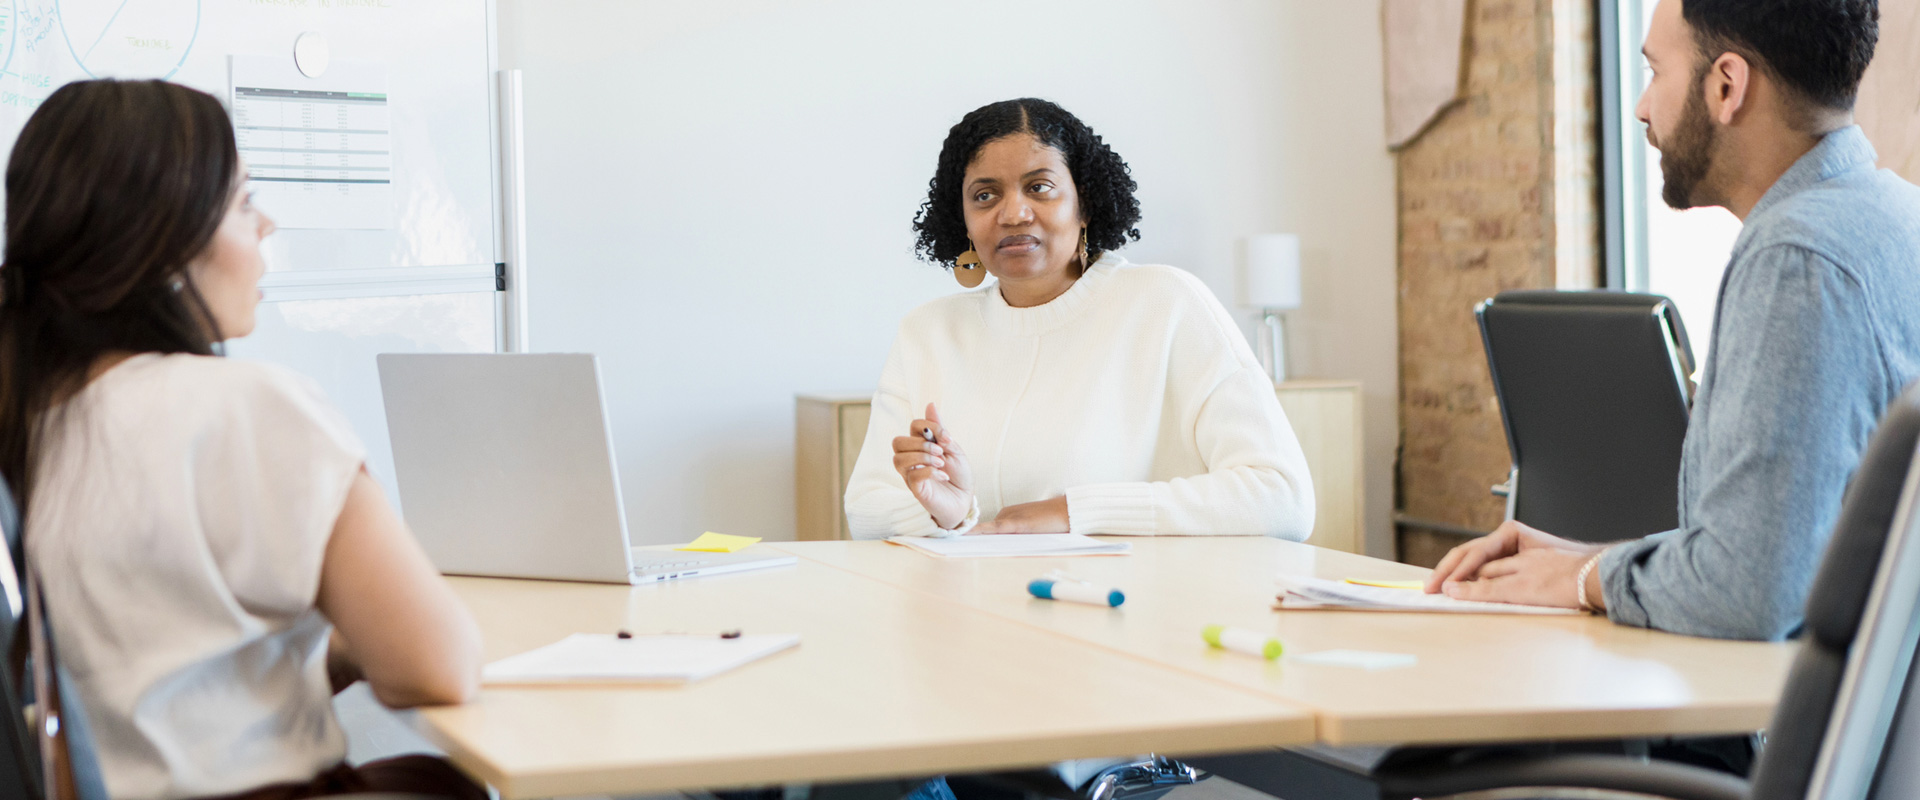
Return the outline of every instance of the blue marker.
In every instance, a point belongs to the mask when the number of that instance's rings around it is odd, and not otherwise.
[[[1126,599],[1124,593],[1118,589],[1101,589],[1090,584],[1074,581],[1049,578],[1039,578],[1028,583],[1028,590],[1035,598],[1069,601],[1107,607],[1116,607],[1122,605]]]

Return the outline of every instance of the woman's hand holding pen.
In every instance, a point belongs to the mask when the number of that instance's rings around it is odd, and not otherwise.
[[[971,510],[973,501],[971,470],[965,453],[942,426],[935,404],[928,403],[926,417],[910,422],[909,435],[893,438],[894,465],[909,489],[942,529],[952,529],[963,523]]]

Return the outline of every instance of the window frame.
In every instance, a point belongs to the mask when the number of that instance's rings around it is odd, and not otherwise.
[[[1649,285],[1647,183],[1647,152],[1641,127],[1633,113],[1643,93],[1645,65],[1638,45],[1644,40],[1644,11],[1648,0],[1596,0],[1597,70],[1597,98],[1600,124],[1601,236],[1603,287],[1644,292]]]

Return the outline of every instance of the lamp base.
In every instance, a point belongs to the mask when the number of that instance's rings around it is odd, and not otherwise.
[[[1261,337],[1258,355],[1263,365],[1275,383],[1281,383],[1288,379],[1285,332],[1284,314],[1272,309],[1266,309],[1263,314],[1261,323],[1266,335]]]

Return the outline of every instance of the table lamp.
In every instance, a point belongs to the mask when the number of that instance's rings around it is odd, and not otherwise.
[[[1275,383],[1287,380],[1284,311],[1299,309],[1301,302],[1300,240],[1297,235],[1280,233],[1249,236],[1246,241],[1241,305],[1261,309],[1263,334],[1255,345],[1261,359]]]

